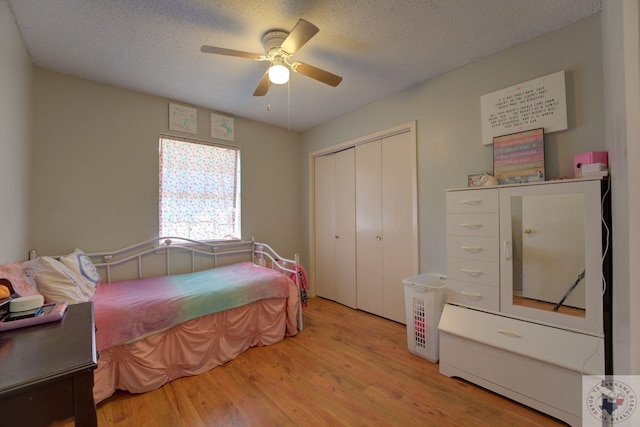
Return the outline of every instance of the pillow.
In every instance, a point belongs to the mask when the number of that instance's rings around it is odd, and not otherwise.
[[[66,302],[71,304],[88,301],[95,293],[95,286],[90,282],[84,279],[68,267],[60,262],[50,257],[45,256],[36,259],[31,271],[35,274],[35,281],[39,292],[44,296],[47,303],[60,302]]]
[[[87,255],[81,250],[76,248],[75,251],[65,256],[59,258],[61,262],[79,275],[84,279],[90,282],[93,286],[97,286],[100,282],[100,275],[97,269],[88,255]]]
[[[0,265],[0,278],[8,280],[11,284],[15,292],[16,293],[21,296],[40,295],[40,294],[36,288],[36,284],[33,278],[28,275],[28,262],[22,263],[15,262],[2,265]]]

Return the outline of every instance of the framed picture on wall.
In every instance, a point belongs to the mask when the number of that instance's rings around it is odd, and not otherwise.
[[[509,184],[545,181],[544,152],[544,128],[530,130],[496,137],[493,138],[494,160],[494,175],[499,184]]]
[[[234,141],[234,119],[230,117],[227,117],[211,113],[211,137],[230,141]]]
[[[197,134],[197,110],[198,109],[172,103],[169,103],[169,129],[193,134]]]

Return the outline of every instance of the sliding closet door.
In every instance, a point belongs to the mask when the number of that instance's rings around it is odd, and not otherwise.
[[[377,140],[356,146],[356,223],[357,235],[356,239],[357,251],[357,308],[374,314],[383,315],[384,311],[383,278],[383,244],[382,215],[382,196],[381,141]]]
[[[403,279],[418,275],[417,186],[416,145],[415,123],[410,123],[359,138],[347,149],[336,148],[336,152],[315,157],[315,275],[317,295],[402,323],[406,323]]]
[[[401,323],[406,323],[403,279],[418,274],[417,191],[415,137],[413,133],[405,132],[356,146],[356,177],[357,307],[361,309]]]
[[[315,158],[315,205],[316,253],[316,276],[315,281],[316,295],[336,301],[335,262],[336,257],[335,248],[335,156],[333,154]]]
[[[336,301],[349,307],[356,308],[356,244],[355,185],[355,149],[351,148],[335,154],[335,260]]]
[[[401,323],[406,323],[403,279],[418,275],[417,183],[416,148],[414,136],[407,132],[391,136],[383,139],[381,144],[382,196],[383,262],[383,285],[384,305],[383,316]]]
[[[315,158],[315,189],[316,195],[315,204],[316,226],[316,295],[356,308],[356,283],[355,200],[355,150],[351,148],[340,152]]]

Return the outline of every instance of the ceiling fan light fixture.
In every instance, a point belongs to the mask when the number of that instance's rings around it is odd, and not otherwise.
[[[269,76],[269,80],[274,84],[284,84],[289,81],[290,73],[289,69],[285,65],[279,64],[274,64],[269,68],[268,72]]]
[[[281,85],[289,82],[291,70],[300,74],[306,76],[333,87],[338,86],[342,80],[342,77],[311,65],[299,62],[290,62],[292,56],[319,31],[318,27],[303,19],[299,19],[291,32],[279,30],[272,30],[265,33],[262,38],[264,54],[253,53],[205,45],[201,46],[201,52],[244,58],[259,61],[266,61],[270,63],[267,72],[263,74],[252,96],[264,96],[268,92],[270,84],[276,84]]]

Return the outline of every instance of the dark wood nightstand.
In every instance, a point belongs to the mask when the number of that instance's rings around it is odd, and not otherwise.
[[[96,408],[93,397],[93,371],[97,366],[92,302],[69,305],[64,318],[60,321],[3,332],[0,332],[0,425],[7,427],[12,426],[47,426],[53,421],[74,416],[76,427],[97,426]]]

